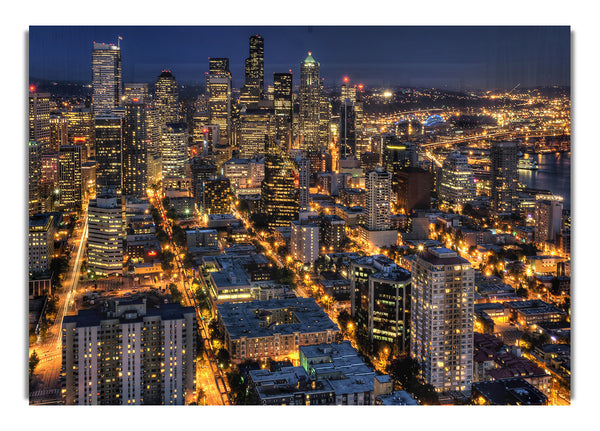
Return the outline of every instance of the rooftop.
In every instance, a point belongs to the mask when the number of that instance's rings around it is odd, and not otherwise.
[[[217,305],[218,312],[228,332],[231,339],[237,339],[243,337],[251,338],[272,336],[276,333],[283,334],[292,334],[297,332],[306,333],[313,333],[331,330],[335,332],[339,331],[338,327],[328,316],[313,298],[298,298],[289,299],[273,299],[265,301],[253,301],[241,303],[225,303]],[[282,322],[274,314],[283,311],[288,318],[286,322]]]

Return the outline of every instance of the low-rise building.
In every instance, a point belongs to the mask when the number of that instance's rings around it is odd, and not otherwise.
[[[299,346],[333,342],[340,329],[327,315],[313,298],[295,298],[291,299],[217,304],[218,320],[224,334],[224,342],[232,361],[238,364],[248,359],[261,360],[269,358],[276,359],[297,355]]]
[[[547,397],[532,385],[522,378],[519,377],[515,378],[493,381],[472,383],[472,397],[477,404],[484,405],[547,405],[548,401]]]
[[[195,253],[218,248],[218,234],[216,229],[201,229],[198,228],[186,231],[186,239],[187,251],[190,253]]]
[[[566,312],[555,306],[538,299],[533,300],[521,301],[512,301],[503,303],[510,309],[510,319],[526,327],[542,323],[560,322],[566,318],[567,314]]]

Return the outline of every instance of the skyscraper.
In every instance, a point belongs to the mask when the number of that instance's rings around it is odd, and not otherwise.
[[[29,141],[36,141],[40,146],[41,153],[45,154],[51,152],[50,145],[50,139],[51,135],[50,128],[50,93],[37,93],[35,86],[30,86],[29,91]]]
[[[135,97],[125,103],[125,114],[123,124],[123,147],[122,162],[123,184],[123,195],[130,196],[145,197],[148,183],[147,166],[148,147],[147,128],[147,105],[140,99]]]
[[[391,180],[392,174],[384,170],[378,166],[374,170],[367,173],[365,183],[367,192],[366,203],[366,216],[365,225],[367,229],[373,231],[390,229],[391,205]]]
[[[258,35],[254,35],[249,38],[249,56],[245,62],[245,84],[242,89],[240,99],[240,103],[248,105],[252,103],[256,103],[263,99],[264,85],[264,39]]]
[[[68,127],[68,145],[82,145],[82,162],[86,162],[88,158],[93,156],[95,149],[95,128],[94,117],[90,109],[80,107],[76,107],[63,114],[68,124],[67,129]]]
[[[116,193],[120,194],[122,185],[122,119],[120,115],[107,113],[95,116],[95,142],[96,146],[95,150],[96,168],[96,183],[98,192],[104,188],[110,188],[114,189]]]
[[[289,73],[275,73],[274,76],[273,92],[274,108],[276,119],[276,139],[283,143],[287,151],[291,148],[292,140],[293,102],[293,95],[292,91],[293,81],[293,76],[291,72]]]
[[[300,148],[309,151],[314,151],[320,149],[319,126],[321,107],[321,84],[319,76],[319,69],[320,65],[313,57],[310,51],[307,57],[301,64],[299,100],[299,120]]]
[[[491,161],[491,207],[494,212],[499,213],[510,213],[515,211],[518,205],[518,193],[517,195],[518,179],[517,163],[518,157],[518,147],[516,142],[492,142],[490,157]]]
[[[196,347],[197,325],[194,307],[183,307],[179,304],[162,304],[156,308],[146,303],[146,298],[140,299],[110,301],[106,310],[92,309],[79,311],[77,315],[64,316],[62,330],[62,365],[61,378],[65,405],[181,405],[194,400],[196,384]]]
[[[81,159],[81,146],[61,146],[59,150],[58,165],[58,184],[60,207],[62,211],[80,211],[82,206],[82,182]]]
[[[299,211],[309,211],[309,194],[310,166],[310,160],[305,158],[296,157],[295,161],[297,166],[299,179]]]
[[[460,391],[469,392],[473,378],[473,331],[474,309],[474,272],[469,262],[453,251],[446,248],[434,248],[409,257],[412,279],[411,296],[410,349],[411,357],[419,362],[425,381],[434,386],[437,391]]]
[[[451,206],[458,205],[462,207],[464,204],[474,199],[476,195],[476,186],[472,167],[468,164],[468,159],[459,152],[456,151],[449,154],[442,164],[441,173],[439,183],[439,198],[441,202]]]
[[[261,212],[267,216],[268,222],[270,227],[282,226],[289,226],[290,221],[297,220],[299,207],[298,196],[298,173],[295,165],[288,155],[283,152],[277,141],[269,142],[265,156],[265,173],[261,189]]]
[[[187,150],[188,132],[186,123],[168,123],[163,130],[162,139],[162,158],[163,178],[172,177],[181,178],[185,178],[185,164],[188,159]]]
[[[329,145],[331,133],[331,127],[332,107],[331,102],[324,89],[323,79],[321,80],[320,87],[319,116],[318,130],[319,144],[318,148],[322,150],[329,150]]]
[[[272,109],[254,109],[248,108],[239,113],[239,156],[242,158],[251,158],[258,154],[264,154],[266,141],[275,138],[276,132],[275,117]]]
[[[208,107],[210,123],[218,125],[220,129],[220,138],[221,144],[225,145],[229,144],[231,125],[231,121],[232,105],[231,101],[232,89],[232,78],[229,69],[229,58],[209,58],[209,72],[206,78],[206,90],[208,94]]]
[[[41,211],[41,174],[42,164],[41,145],[36,140],[28,142],[28,188],[29,186],[28,195],[28,209],[29,217]]]
[[[178,113],[179,109],[178,104],[178,89],[176,80],[171,71],[163,70],[161,74],[158,76],[155,87],[155,92],[154,105],[158,111],[158,120],[161,127],[168,123],[174,123],[178,122]]]
[[[105,189],[97,194],[96,200],[90,200],[88,210],[88,269],[100,275],[121,274],[123,269],[123,208],[121,200],[111,189]]]
[[[149,98],[148,83],[125,83],[124,85],[123,98],[125,103],[137,98],[140,102],[149,103]]]
[[[68,145],[68,120],[62,116],[52,115],[50,118],[50,143],[49,147],[50,153],[57,154],[60,146]]]
[[[121,101],[122,91],[122,79],[121,52],[120,47],[110,44],[94,42],[92,52],[92,82],[93,92],[92,103],[94,114],[97,115],[110,110],[119,105]]]

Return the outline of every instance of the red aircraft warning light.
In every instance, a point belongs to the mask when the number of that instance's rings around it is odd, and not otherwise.
[[[345,83],[349,82],[349,79],[346,75],[343,79]]]
[[[35,92],[36,88],[34,85],[30,85],[29,87],[29,91],[31,92]]]

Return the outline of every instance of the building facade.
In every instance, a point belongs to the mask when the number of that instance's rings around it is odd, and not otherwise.
[[[88,268],[96,273],[101,275],[122,274],[123,268],[123,246],[124,224],[124,213],[121,198],[116,196],[116,194],[104,191],[98,194],[96,200],[90,200],[88,210]]]
[[[120,194],[122,187],[122,161],[123,123],[121,115],[109,114],[95,116],[95,149],[96,171],[96,177],[97,193],[104,188],[111,188]]]
[[[80,211],[82,207],[82,188],[83,182],[82,175],[81,146],[61,146],[59,151],[58,162],[58,184],[60,208],[64,211]]]
[[[142,300],[118,300],[111,303],[106,311],[92,309],[79,311],[77,315],[65,316],[62,327],[62,395],[66,405],[181,405],[195,400],[196,382],[196,323],[194,307],[183,307],[178,304],[163,304],[156,308],[149,308],[144,297]]]
[[[433,248],[409,257],[410,271],[412,275],[411,298],[410,347],[411,357],[419,362],[425,381],[435,387],[437,392],[458,391],[469,393],[473,379],[473,333],[474,311],[474,271],[467,260],[458,256],[456,252],[445,248]]]
[[[518,183],[518,173],[517,169],[518,153],[518,147],[516,142],[492,142],[490,157],[491,161],[491,178],[490,189],[491,197],[490,201],[492,210],[497,213],[510,213],[516,211],[518,204],[518,195],[517,191]]]
[[[139,98],[135,97],[125,103],[125,115],[123,123],[123,144],[122,163],[123,185],[123,195],[130,196],[145,197],[148,184],[147,160],[148,154],[147,119],[147,105]]]
[[[94,42],[92,52],[92,87],[93,91],[92,104],[94,113],[97,115],[119,106],[122,94],[122,77],[121,54],[120,47],[111,44]]]
[[[54,229],[53,215],[49,214],[37,214],[29,218],[29,237],[28,241],[29,253],[29,274],[42,273],[48,271],[52,257],[54,253],[55,227]]]
[[[476,194],[476,187],[473,170],[468,163],[468,159],[459,152],[452,152],[443,162],[439,184],[439,197],[440,201],[450,206],[458,205],[462,206],[475,198]]]
[[[375,170],[367,173],[365,182],[367,194],[366,197],[366,216],[365,225],[367,229],[375,231],[380,230],[386,230],[390,228],[391,205],[391,182],[392,174],[384,170],[378,166]]]

